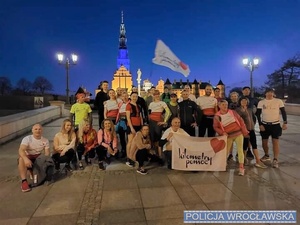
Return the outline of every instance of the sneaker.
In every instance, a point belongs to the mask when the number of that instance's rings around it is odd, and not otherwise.
[[[105,168],[103,164],[103,162],[99,162],[99,169],[101,170],[105,170]]]
[[[261,161],[257,162],[259,163],[255,163],[255,167],[262,168],[264,169],[268,167]]]
[[[134,167],[134,163],[132,162],[127,161],[126,164],[126,165],[130,167]]]
[[[143,175],[146,175],[147,173],[148,172],[144,169],[138,168],[137,171],[137,173],[139,173]]]
[[[239,168],[239,172],[238,175],[240,176],[244,176],[245,170],[244,168]]]
[[[227,160],[228,162],[233,161],[233,156],[234,155],[230,154],[229,155],[227,158]]]
[[[79,169],[82,170],[84,169],[83,165],[80,161],[79,165]]]
[[[27,181],[28,180],[26,180],[22,182],[21,187],[22,192],[27,192],[31,191],[31,189]]]
[[[67,164],[66,162],[65,167],[69,172],[72,172],[73,170],[68,162]]]
[[[270,161],[271,160],[269,156],[270,155],[264,155],[260,160],[263,162]]]
[[[278,168],[279,166],[278,160],[276,159],[274,159],[272,165],[273,168]]]

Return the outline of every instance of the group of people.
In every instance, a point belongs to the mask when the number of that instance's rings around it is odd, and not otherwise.
[[[245,172],[244,165],[246,161],[246,153],[251,145],[256,160],[255,167],[266,168],[265,162],[270,160],[268,142],[270,135],[272,140],[274,155],[272,166],[278,169],[279,141],[282,131],[287,128],[287,118],[283,102],[275,97],[272,89],[265,90],[266,98],[257,103],[255,99],[250,97],[250,87],[243,87],[243,96],[239,97],[237,92],[231,93],[229,102],[219,96],[220,90],[209,85],[205,86],[205,94],[197,98],[191,92],[191,87],[187,84],[179,97],[166,87],[162,94],[153,86],[145,99],[138,95],[137,88],[133,87],[129,96],[128,91],[121,88],[116,90],[110,89],[107,80],[100,83],[100,92],[97,93],[94,104],[98,111],[99,121],[99,131],[93,130],[92,111],[90,105],[85,102],[85,91],[79,88],[76,94],[77,101],[72,106],[70,112],[70,118],[63,121],[61,130],[54,136],[52,158],[58,171],[61,163],[65,163],[65,168],[72,171],[72,164],[76,163],[80,169],[84,169],[84,165],[91,165],[91,160],[97,156],[99,169],[104,170],[110,163],[111,157],[117,157],[126,158],[126,165],[133,167],[138,163],[137,172],[144,175],[148,173],[144,166],[145,161],[157,162],[162,166],[166,160],[168,168],[172,169],[172,139],[174,133],[190,136],[195,136],[198,127],[200,137],[213,137],[217,134],[227,136],[227,149],[228,161],[232,159],[232,148],[234,142],[236,146],[239,169],[238,173],[242,176]],[[26,177],[27,170],[31,168],[36,158],[44,151],[45,155],[50,155],[49,141],[42,136],[42,126],[37,124],[32,127],[32,134],[22,140],[19,150],[19,161],[18,165],[22,183],[21,188],[24,193],[30,190]],[[254,127],[257,120],[262,138],[262,144],[265,155],[260,159],[258,152]],[[280,112],[283,120],[282,127],[280,121]],[[84,155],[85,164],[82,160]],[[120,142],[120,149],[117,147]]]

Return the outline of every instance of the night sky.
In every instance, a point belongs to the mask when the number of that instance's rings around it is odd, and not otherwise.
[[[130,67],[134,82],[136,83],[136,72],[139,67],[142,72],[142,79],[148,78],[156,85],[159,79],[186,80],[184,76],[165,67],[152,64],[152,60],[157,39],[161,39],[184,62],[189,65],[191,72],[188,80],[210,81],[215,86],[220,78],[226,85],[228,89],[249,85],[250,72],[243,67],[242,62],[243,57],[259,57],[261,61],[259,68],[254,71],[254,86],[260,86],[264,84],[267,75],[280,67],[284,61],[298,53],[300,49],[300,2],[296,0],[177,0],[129,0],[125,1],[117,0],[53,0],[49,1],[31,0],[0,0],[0,76],[6,76],[10,78],[13,85],[22,77],[32,81],[38,76],[45,76],[54,86],[54,93],[65,94],[66,84],[66,72],[64,67],[58,64],[56,57],[56,52],[62,52],[67,55],[74,53],[78,54],[79,58],[78,64],[70,68],[70,85],[71,95],[81,84],[93,93],[101,80],[111,81],[117,68],[118,42],[121,13],[123,9],[130,63]]]

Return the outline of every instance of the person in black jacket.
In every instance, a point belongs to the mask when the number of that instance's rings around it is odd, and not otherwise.
[[[188,92],[184,90],[181,95],[183,100],[179,104],[179,115],[181,123],[181,128],[185,130],[190,136],[195,136],[195,127],[200,123],[202,115],[202,113],[200,109],[195,102],[189,99],[189,94]]]
[[[108,81],[101,81],[99,87],[100,91],[98,92],[96,96],[94,105],[98,110],[99,125],[99,129],[101,128],[101,124],[104,119],[104,102],[108,100],[109,99],[108,94],[108,90],[109,86]]]
[[[137,104],[139,105],[142,111],[143,122],[144,124],[148,124],[148,109],[145,99],[139,96],[138,97]],[[134,86],[132,86],[132,92],[134,92],[138,93],[138,88]]]

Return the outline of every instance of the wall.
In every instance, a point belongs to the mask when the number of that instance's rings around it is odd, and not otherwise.
[[[300,104],[285,103],[285,109],[288,115],[299,115],[300,117]]]
[[[34,109],[34,97],[36,96],[26,96],[12,95],[8,95],[6,96],[0,96],[0,110],[30,110]],[[65,101],[65,100],[64,96],[45,95],[43,96],[38,96],[44,98],[44,107],[49,106],[51,106],[50,105],[49,101],[56,100],[60,100]]]
[[[37,123],[44,124],[53,120],[60,118],[62,114],[60,106],[50,106],[42,108],[28,111],[7,116],[0,117],[0,144],[2,144],[13,139],[23,135],[30,131],[33,125]]]

